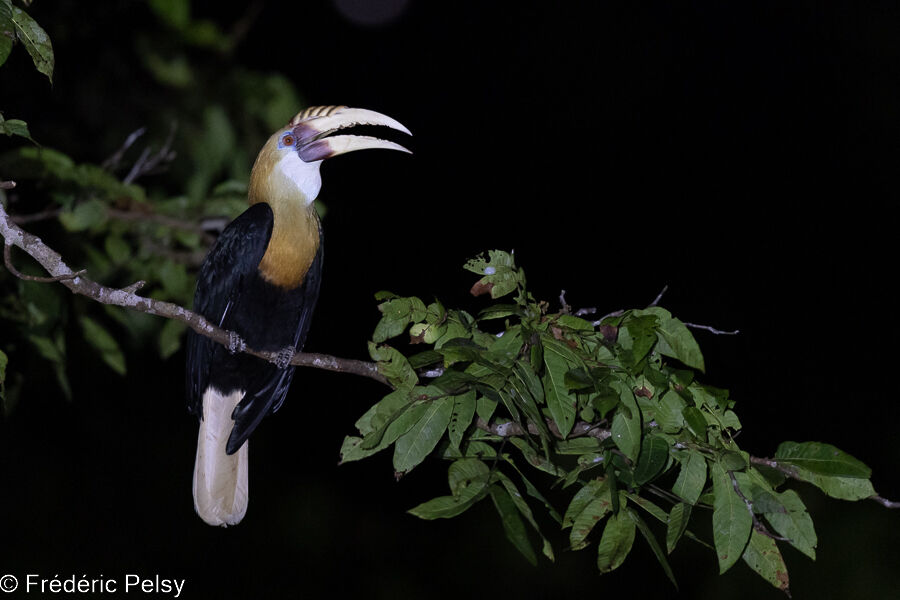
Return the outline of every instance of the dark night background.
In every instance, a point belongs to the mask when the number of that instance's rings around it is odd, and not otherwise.
[[[899,500],[896,380],[896,216],[900,74],[900,9],[893,3],[634,3],[538,3],[432,2],[409,0],[395,18],[379,25],[355,23],[333,3],[268,2],[234,56],[234,64],[286,74],[311,104],[342,104],[375,109],[399,119],[413,131],[413,158],[393,153],[357,153],[326,164],[322,197],[328,206],[325,283],[307,349],[365,359],[365,342],[378,317],[372,294],[382,288],[478,310],[461,263],[484,249],[513,248],[536,296],[555,301],[563,287],[571,304],[606,311],[647,304],[668,284],[662,304],[683,320],[742,330],[734,338],[696,333],[707,360],[707,382],[729,388],[744,425],[741,447],[759,456],[771,455],[781,440],[831,442],[874,467],[873,483],[881,495]],[[123,578],[125,573],[188,579],[183,597],[331,597],[403,598],[604,596],[632,589],[658,598],[676,595],[641,539],[623,567],[608,576],[596,575],[595,548],[567,553],[554,535],[559,563],[530,567],[508,543],[488,502],[451,521],[423,522],[403,511],[446,490],[445,466],[429,462],[395,483],[388,454],[337,468],[339,444],[357,418],[383,391],[378,384],[324,372],[299,371],[285,407],[253,436],[250,511],[241,526],[226,530],[210,529],[193,514],[190,491],[197,427],[184,408],[181,353],[162,364],[151,349],[130,359],[127,379],[109,375],[89,353],[70,359],[75,401],[36,391],[0,427],[0,573]],[[50,33],[58,60],[52,89],[34,71],[20,48],[0,71],[0,109],[30,123],[34,137],[84,160],[100,161],[117,147],[103,132],[113,126],[119,136],[146,123],[146,114],[110,99],[165,96],[133,64],[131,40],[151,18],[141,1],[86,2],[38,0],[29,11]],[[900,589],[899,515],[870,502],[842,503],[800,486],[820,535],[817,563],[786,549],[794,598],[879,598]],[[777,598],[779,594],[741,564],[719,578],[714,553],[684,541],[671,559],[684,598]],[[195,1],[194,12],[224,24],[240,18],[245,5]]]

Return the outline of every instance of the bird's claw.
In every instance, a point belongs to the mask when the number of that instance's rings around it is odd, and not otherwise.
[[[295,348],[289,346],[284,348],[278,352],[275,358],[275,364],[279,369],[283,369],[289,366],[296,352]]]
[[[236,333],[232,331],[228,331],[228,341],[227,348],[230,354],[234,354],[238,352],[242,352],[246,349],[246,345],[244,341],[241,336]]]

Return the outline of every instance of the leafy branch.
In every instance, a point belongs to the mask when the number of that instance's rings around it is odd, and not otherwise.
[[[868,466],[824,442],[782,442],[773,458],[757,458],[739,449],[734,439],[742,427],[727,392],[701,384],[694,375],[704,370],[703,356],[687,326],[658,305],[661,295],[645,309],[615,311],[592,323],[574,315],[561,295],[562,311],[550,314],[546,302],[536,302],[526,290],[524,272],[516,267],[511,254],[491,250],[489,258],[472,259],[465,267],[481,276],[471,292],[496,298],[514,294],[514,302],[487,306],[477,316],[385,292],[379,294],[381,316],[368,347],[373,363],[311,353],[297,353],[290,364],[361,375],[384,383],[392,390],[355,422],[360,436],[347,436],[341,448],[342,463],[359,460],[393,446],[395,473],[400,478],[432,455],[448,460],[450,493],[413,507],[410,513],[424,519],[453,518],[488,496],[500,514],[507,537],[532,564],[538,561],[530,537],[537,534],[543,555],[553,561],[554,551],[525,496],[537,502],[562,529],[569,529],[569,549],[584,549],[598,524],[606,521],[597,545],[598,570],[605,573],[623,564],[639,531],[674,584],[676,580],[666,557],[684,536],[716,551],[722,573],[741,559],[774,586],[788,592],[787,570],[777,543],[788,543],[813,559],[817,542],[812,519],[794,490],[777,491],[789,479],[810,483],[832,497],[848,500],[871,499],[890,509],[900,505],[875,494]],[[40,280],[60,282],[73,292],[95,300],[178,321],[236,352],[245,352],[277,364],[279,354],[247,348],[239,336],[178,305],[138,295],[143,281],[121,288],[106,287],[71,269],[53,249],[20,228],[0,205],[0,233],[4,238],[4,263],[15,276],[24,277],[12,264],[11,245],[24,250],[51,275]],[[712,510],[713,544],[705,542],[688,527],[694,509]],[[553,487],[570,496],[565,510],[559,513],[547,498]],[[408,348],[428,347],[406,356],[386,341],[408,334]],[[643,513],[665,525],[665,552]]]
[[[778,490],[788,479],[810,483],[832,497],[848,500],[872,499],[889,508],[898,505],[875,494],[868,466],[833,446],[818,442],[782,442],[771,459],[754,458],[734,442],[742,427],[727,391],[702,384],[696,376],[705,369],[703,356],[689,328],[733,335],[707,326],[683,323],[658,305],[661,295],[645,309],[618,310],[592,322],[584,319],[596,309],[572,311],[561,294],[561,311],[551,314],[548,303],[535,301],[526,289],[525,276],[508,253],[492,250],[487,258],[471,259],[465,268],[480,276],[471,293],[514,300],[485,307],[476,316],[415,298],[380,293],[382,317],[374,332],[369,352],[394,389],[356,421],[357,434],[346,437],[342,449],[342,462],[358,461],[393,446],[393,467],[399,478],[433,455],[448,461],[449,493],[411,508],[410,513],[424,519],[453,518],[489,496],[501,518],[507,537],[531,563],[536,563],[535,535],[543,555],[553,561],[553,546],[538,524],[533,509],[541,507],[563,529],[569,529],[568,548],[583,550],[605,522],[597,542],[597,567],[604,573],[623,564],[639,531],[674,584],[676,580],[666,557],[684,536],[716,551],[722,573],[741,560],[774,586],[788,593],[788,573],[777,543],[787,543],[814,559],[817,540],[811,517],[795,490]],[[690,527],[692,515],[702,510],[712,511],[713,543],[704,542]],[[547,497],[566,496],[566,509],[558,511]],[[645,516],[662,524],[664,536],[660,540]]]

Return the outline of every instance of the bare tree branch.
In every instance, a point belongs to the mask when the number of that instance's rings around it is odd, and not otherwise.
[[[162,171],[163,166],[175,159],[176,154],[171,147],[173,143],[177,129],[177,124],[173,122],[168,136],[162,147],[155,153],[152,152],[149,146],[144,149],[138,159],[133,165],[130,171],[123,179],[123,183],[128,184],[132,183],[140,177],[144,175]]]
[[[10,246],[18,246],[37,261],[52,276],[41,280],[60,282],[74,293],[86,296],[101,303],[115,305],[179,321],[183,323],[199,334],[207,337],[229,348],[234,348],[236,339],[243,346],[239,336],[233,332],[222,329],[209,322],[202,316],[177,305],[136,295],[140,282],[122,289],[105,287],[83,276],[84,271],[74,272],[63,260],[59,254],[44,244],[41,239],[19,228],[0,204],[0,234],[4,239],[4,255],[8,257]],[[388,381],[378,370],[376,363],[351,359],[345,359],[317,353],[296,353],[288,364],[354,374],[371,378],[387,385]],[[243,347],[241,351],[273,363],[279,363],[279,352],[262,351]],[[14,268],[10,271],[17,276],[22,275]]]

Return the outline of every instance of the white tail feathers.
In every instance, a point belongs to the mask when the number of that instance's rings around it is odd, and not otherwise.
[[[203,417],[200,424],[193,480],[193,493],[195,510],[206,523],[215,526],[231,526],[240,522],[246,513],[248,502],[248,442],[244,443],[233,455],[226,455],[226,445],[234,423],[231,417],[233,410],[245,393],[241,390],[225,395],[213,388],[208,388],[202,397]]]

